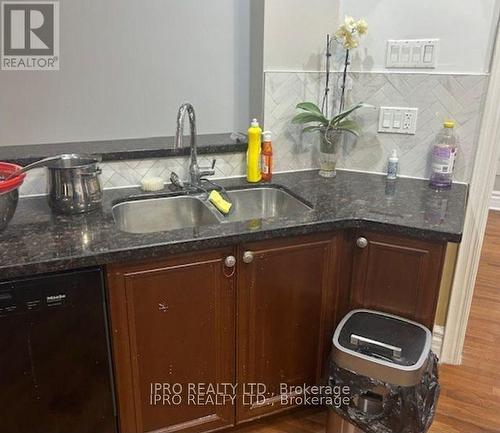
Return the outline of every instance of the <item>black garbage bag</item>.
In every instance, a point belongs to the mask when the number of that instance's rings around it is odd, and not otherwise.
[[[330,407],[339,415],[351,423],[368,433],[426,433],[431,426],[435,413],[440,390],[438,379],[437,356],[431,352],[427,361],[427,365],[421,381],[417,385],[409,387],[400,386],[369,378],[339,367],[332,360],[330,366],[329,383],[330,387],[339,386],[348,386],[350,390],[350,402],[349,406]],[[381,403],[380,409],[374,413],[368,413],[357,406],[360,398],[368,396],[373,395],[379,396]]]

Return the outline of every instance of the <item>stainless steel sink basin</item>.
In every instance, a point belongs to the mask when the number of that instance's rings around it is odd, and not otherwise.
[[[233,204],[232,212],[228,216],[223,217],[224,221],[231,222],[242,221],[256,219],[287,217],[298,217],[312,210],[310,206],[283,190],[275,187],[259,187],[255,188],[228,191],[229,198]]]
[[[229,215],[225,216],[218,212],[215,207],[200,196],[186,196],[164,197],[126,201],[115,205],[112,210],[115,223],[119,230],[130,233],[143,234],[187,228],[194,228],[207,225],[269,218],[296,217],[302,216],[310,211],[311,207],[299,199],[279,188],[269,186],[228,191],[229,198],[233,204],[232,210]]]
[[[166,197],[129,201],[117,204],[113,207],[112,212],[116,224],[119,229],[124,232],[141,234],[165,231],[186,228],[193,228],[206,225],[217,224],[220,222],[214,212],[208,207],[204,203],[201,199],[190,196],[178,196],[176,197]]]

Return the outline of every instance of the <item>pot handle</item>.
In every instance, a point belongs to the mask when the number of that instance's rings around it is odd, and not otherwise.
[[[94,172],[88,173],[81,173],[81,176],[91,176],[98,175],[102,174],[102,170],[101,168],[97,168]]]
[[[3,180],[5,181],[9,180],[22,174],[23,173],[36,168],[45,166],[48,162],[51,162],[57,160],[62,159],[64,155],[59,155],[51,157],[45,158],[30,164],[17,170],[12,173],[6,178]]]

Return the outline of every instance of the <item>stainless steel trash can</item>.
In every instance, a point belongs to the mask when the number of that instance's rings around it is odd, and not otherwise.
[[[427,367],[429,358],[432,338],[430,331],[421,324],[396,316],[375,311],[365,310],[356,310],[351,312],[340,322],[333,336],[333,342],[332,361],[336,367],[356,374],[361,378],[366,377],[380,382],[402,387],[411,387],[419,384]],[[381,385],[357,396],[351,400],[352,408],[358,413],[363,413],[375,417],[383,411],[383,399],[388,390]],[[341,416],[333,408],[329,410],[327,429],[327,433],[363,433],[363,431]]]

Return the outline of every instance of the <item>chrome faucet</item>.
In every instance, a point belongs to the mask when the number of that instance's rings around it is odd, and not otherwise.
[[[215,174],[215,166],[216,160],[214,159],[211,167],[202,167],[198,166],[196,135],[197,134],[196,127],[196,117],[194,107],[189,103],[184,103],[179,109],[177,117],[176,135],[175,142],[175,149],[179,149],[183,147],[183,142],[184,120],[187,114],[188,115],[190,126],[190,148],[189,183],[195,187],[200,187],[202,178],[206,176],[211,176]]]

